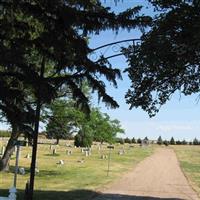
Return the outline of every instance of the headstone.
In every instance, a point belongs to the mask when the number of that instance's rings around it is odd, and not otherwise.
[[[89,151],[85,151],[85,156],[88,157],[89,155]]]
[[[120,150],[118,153],[118,155],[123,155],[124,154],[123,150]]]
[[[103,154],[102,156],[101,154],[101,159],[107,159],[108,157],[108,156]]]
[[[82,160],[79,160],[76,162],[83,163],[85,162],[84,159],[80,159]]]
[[[3,146],[1,151],[1,155],[4,155],[5,150],[5,146]]]
[[[66,150],[66,154],[68,155],[72,155],[72,150]]]
[[[30,159],[30,154],[27,154],[25,157],[25,158]]]
[[[92,155],[91,151],[88,151],[88,156],[91,156]]]
[[[63,160],[59,160],[58,164],[63,165],[64,163],[64,161]]]
[[[39,170],[36,166],[35,171],[35,173],[39,173]]]
[[[24,175],[25,175],[25,169],[23,168],[19,168],[18,170],[19,174]]]

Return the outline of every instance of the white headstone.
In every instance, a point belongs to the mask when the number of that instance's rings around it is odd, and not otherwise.
[[[67,150],[66,153],[68,155],[72,155],[72,150]]]
[[[88,157],[89,155],[89,151],[85,151],[85,156]]]
[[[5,150],[5,146],[3,146],[2,149],[1,154],[4,155]]]
[[[64,161],[63,160],[59,160],[58,164],[63,165],[64,163]]]
[[[25,158],[30,159],[30,154],[27,154],[25,157]]]
[[[18,168],[19,174],[24,175],[25,175],[25,169],[23,168],[19,168],[19,170]]]
[[[39,173],[39,170],[36,166],[35,171],[35,173]]]

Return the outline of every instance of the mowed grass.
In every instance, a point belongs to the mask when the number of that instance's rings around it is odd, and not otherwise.
[[[137,163],[153,153],[154,147],[150,146],[146,147],[140,147],[134,144],[134,148],[127,144],[125,145],[116,144],[114,149],[111,150],[110,169],[109,176],[107,176],[108,163],[108,159],[101,159],[101,155],[109,155],[109,150],[106,144],[102,146],[100,151],[98,145],[93,145],[92,150],[92,155],[87,157],[82,153],[80,148],[66,147],[66,141],[61,141],[60,146],[52,145],[57,150],[56,155],[52,155],[52,150],[48,144],[42,144],[38,145],[37,165],[39,169],[39,173],[36,174],[35,185],[35,199],[41,199],[46,200],[57,199],[55,200],[64,199],[82,200],[89,199],[90,195],[95,195],[95,191],[121,176],[136,165]],[[26,171],[26,175],[18,175],[17,187],[18,191],[18,200],[23,199],[23,195],[26,182],[29,178],[29,170],[31,159],[25,158],[28,153],[31,155],[31,147],[22,147],[19,164],[20,167],[24,167]],[[13,155],[10,165],[11,167],[11,172],[0,172],[0,195],[6,195],[9,187],[12,186],[15,161],[15,155]],[[124,148],[125,154],[123,155],[118,155],[118,152]],[[70,150],[72,151],[72,155],[67,155],[65,151]],[[57,164],[60,160],[64,160],[64,165]],[[83,162],[79,161],[83,160]]]
[[[193,188],[196,190],[199,195],[200,195],[200,146],[186,145],[177,145],[172,147],[174,149],[176,153],[182,169],[184,173],[188,179]]]

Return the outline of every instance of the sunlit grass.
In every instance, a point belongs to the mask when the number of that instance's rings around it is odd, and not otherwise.
[[[35,185],[36,195],[37,199],[46,199],[50,200],[55,198],[58,200],[59,191],[63,192],[61,196],[65,195],[66,199],[70,199],[72,195],[74,200],[83,199],[88,195],[92,193],[86,190],[97,190],[120,176],[125,173],[146,157],[152,154],[154,147],[151,146],[147,147],[140,147],[136,145],[132,148],[128,147],[131,145],[115,145],[115,149],[111,151],[110,171],[107,177],[108,159],[101,159],[102,154],[109,156],[109,149],[107,149],[107,145],[103,145],[103,149],[99,150],[98,145],[94,145],[92,149],[92,155],[87,157],[82,153],[80,148],[70,148],[65,145],[66,142],[62,141],[60,146],[54,146],[57,150],[56,155],[53,155],[49,145],[38,145],[38,154],[37,165],[40,171],[36,176]],[[17,187],[19,191],[18,197],[22,195],[26,183],[29,178],[29,170],[31,159],[25,158],[28,153],[31,155],[31,147],[22,147],[19,163],[20,167],[24,167],[26,171],[26,175],[18,175]],[[11,161],[11,166],[12,172],[1,172],[0,177],[0,194],[5,193],[12,184],[13,180],[13,175],[15,160],[14,154]],[[118,155],[119,149],[125,149],[125,155]],[[84,195],[80,196],[80,192],[74,193],[68,191],[81,190]],[[72,150],[72,155],[67,155],[66,152],[67,148]],[[60,160],[64,160],[64,165],[57,164]],[[83,164],[78,161],[84,160]],[[46,193],[45,191],[50,191]]]
[[[184,173],[187,177],[189,181],[193,187],[197,192],[200,196],[200,146],[187,145],[181,146],[177,145],[173,147],[176,153],[180,163],[180,165]]]

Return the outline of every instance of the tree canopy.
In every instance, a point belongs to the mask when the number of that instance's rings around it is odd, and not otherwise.
[[[0,48],[1,56],[0,63],[1,69],[0,77],[14,78],[21,82],[25,83],[31,87],[33,95],[37,98],[39,94],[42,103],[48,103],[56,97],[57,97],[60,89],[64,93],[66,87],[73,94],[72,97],[81,105],[87,109],[88,101],[78,85],[86,78],[90,87],[98,93],[100,99],[108,105],[114,108],[118,107],[117,102],[110,96],[106,92],[105,85],[101,80],[100,76],[103,76],[115,86],[117,86],[116,79],[120,77],[120,71],[111,67],[106,59],[101,59],[101,62],[97,63],[90,60],[88,56],[91,52],[86,38],[89,33],[97,34],[101,31],[111,29],[116,31],[120,28],[125,28],[129,29],[148,24],[151,18],[137,15],[141,7],[136,7],[120,14],[116,15],[107,8],[103,7],[99,1],[49,1],[43,0],[39,2],[22,0],[18,1],[14,0],[12,1],[3,1],[0,6],[3,11],[0,17],[1,37],[1,44]],[[38,83],[42,89],[42,93],[38,93]],[[41,68],[43,68],[43,74],[41,78]]]
[[[174,92],[178,91],[185,95],[189,95],[200,92],[200,13],[200,5],[199,1],[183,0],[158,0],[160,1],[149,0],[155,7],[156,14],[153,20],[153,22],[148,32],[142,35],[141,40],[141,45],[134,47],[129,47],[135,49],[132,51],[125,51],[129,63],[129,67],[127,70],[132,83],[131,86],[126,95],[126,100],[130,107],[130,108],[139,107],[148,112],[150,116],[154,116],[159,110],[159,108],[169,100]]]
[[[20,136],[16,133],[28,131],[29,135],[33,133],[33,124],[36,118],[35,114],[36,103],[39,99],[41,105],[49,104],[55,99],[61,96],[68,96],[68,93],[74,99],[78,106],[86,112],[89,112],[89,100],[80,87],[85,78],[92,90],[97,92],[99,99],[111,108],[116,108],[120,105],[107,93],[104,81],[106,80],[117,87],[117,79],[121,77],[120,70],[111,66],[107,59],[103,58],[98,62],[92,61],[89,56],[92,51],[89,47],[87,38],[88,34],[99,34],[100,31],[109,30],[129,29],[146,26],[151,22],[151,18],[139,14],[141,7],[137,6],[122,13],[116,14],[103,6],[99,0],[90,0],[86,1],[78,0],[65,0],[54,1],[42,0],[38,1],[34,0],[30,1],[26,0],[14,0],[10,1],[0,1],[0,63],[0,107],[1,113],[10,124],[15,133],[12,132],[9,150],[13,148],[13,140]],[[6,164],[11,152],[5,151],[6,158],[5,162]],[[0,169],[5,166],[0,159]]]
[[[56,139],[58,144],[60,139],[66,139],[70,137],[72,135],[74,126],[74,119],[77,115],[75,114],[77,113],[71,102],[68,102],[64,100],[60,99],[55,101],[50,105],[48,107],[49,112],[46,112],[46,116],[43,118],[45,118],[47,122],[48,120],[46,128],[47,138],[54,139]]]

